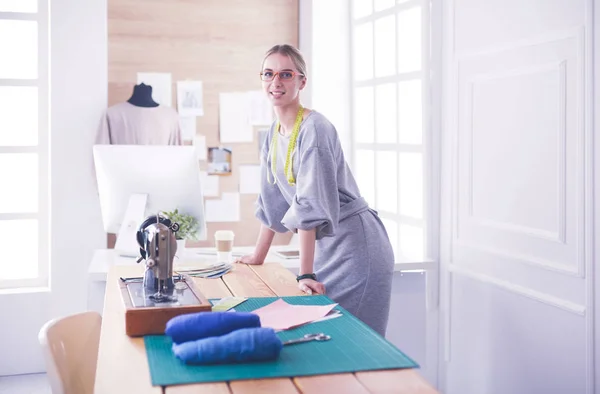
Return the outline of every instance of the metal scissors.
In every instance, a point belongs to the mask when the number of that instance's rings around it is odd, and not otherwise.
[[[327,335],[323,333],[319,333],[315,334],[307,334],[300,338],[296,339],[290,340],[283,342],[283,346],[288,345],[313,341],[327,341],[331,339],[331,336]]]

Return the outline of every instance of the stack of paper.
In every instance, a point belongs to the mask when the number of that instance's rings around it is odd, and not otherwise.
[[[229,263],[216,263],[212,264],[207,264],[203,266],[177,267],[175,269],[176,272],[180,274],[184,274],[188,275],[192,277],[213,278],[218,278],[224,275],[233,269],[233,264]]]

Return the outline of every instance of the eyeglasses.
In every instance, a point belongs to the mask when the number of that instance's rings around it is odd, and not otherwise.
[[[296,76],[304,76],[303,74],[294,72],[295,71],[283,71],[277,72],[269,71],[265,71],[260,73],[260,77],[262,81],[272,81],[278,75],[280,80],[290,80],[294,78]]]

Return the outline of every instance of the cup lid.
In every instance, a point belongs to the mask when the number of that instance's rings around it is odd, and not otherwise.
[[[218,240],[233,240],[234,238],[234,232],[229,230],[218,230],[217,232],[216,230],[214,237]]]

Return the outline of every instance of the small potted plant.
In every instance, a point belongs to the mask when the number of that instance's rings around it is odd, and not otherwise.
[[[179,224],[179,230],[175,232],[175,236],[177,241],[177,246],[178,252],[184,250],[186,240],[197,240],[198,220],[194,217],[190,215],[184,213],[180,213],[176,208],[173,212],[164,212],[164,215],[168,217],[172,222]],[[180,255],[179,253],[176,254]]]

